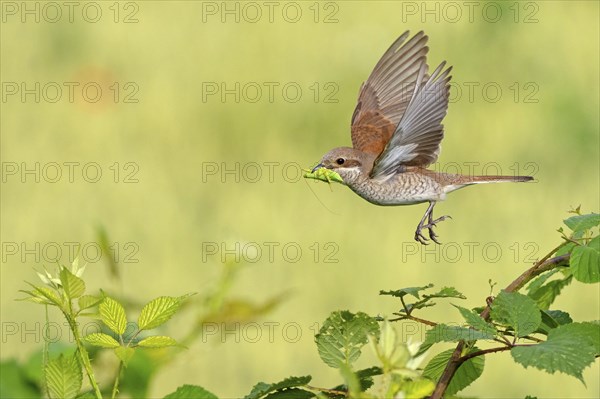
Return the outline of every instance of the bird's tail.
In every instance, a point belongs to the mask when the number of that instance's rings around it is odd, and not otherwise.
[[[505,182],[525,182],[533,180],[533,177],[529,176],[523,176],[489,175],[483,176],[460,176],[465,179],[466,184],[488,183]]]
[[[533,177],[529,176],[519,176],[487,175],[481,176],[459,175],[455,175],[451,182],[444,187],[444,192],[447,193],[475,184],[489,183],[510,182],[525,182],[533,180]]]

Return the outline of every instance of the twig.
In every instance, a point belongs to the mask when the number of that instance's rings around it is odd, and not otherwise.
[[[408,315],[398,317],[398,318],[388,320],[391,322],[395,321],[408,320],[412,320],[433,327],[437,325],[437,323],[427,320],[423,319],[407,314]]]

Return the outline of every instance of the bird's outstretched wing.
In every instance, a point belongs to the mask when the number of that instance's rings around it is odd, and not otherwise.
[[[352,117],[351,130],[353,148],[377,155],[381,154],[388,143],[415,93],[416,84],[423,66],[427,71],[426,56],[428,49],[426,45],[428,37],[421,31],[406,42],[410,32],[406,31],[394,42],[378,62],[367,80],[361,87],[357,105]]]
[[[427,73],[427,65],[423,62],[418,76],[415,91],[394,133],[383,151],[375,161],[370,177],[377,178],[389,176],[402,170],[403,166],[426,166],[436,161],[440,151],[440,144],[443,137],[443,127],[441,123],[447,112],[448,104],[450,73],[452,67],[445,68],[446,64],[444,60],[428,78]]]

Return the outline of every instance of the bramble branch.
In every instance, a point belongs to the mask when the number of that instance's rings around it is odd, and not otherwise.
[[[513,292],[517,291],[534,278],[539,275],[556,267],[570,259],[570,253],[552,258],[549,258],[568,242],[564,242],[548,253],[544,258],[534,264],[534,266],[527,270],[518,277],[505,288],[505,292]],[[447,364],[438,382],[434,391],[430,397],[432,399],[441,399],[455,373],[462,363],[472,357],[481,355],[486,353],[481,353],[475,352],[469,355],[461,357],[466,341],[463,340],[458,343]],[[484,320],[488,321],[490,316],[492,300],[486,307],[480,315]],[[502,347],[504,349],[494,348],[496,352],[510,349],[513,345]]]

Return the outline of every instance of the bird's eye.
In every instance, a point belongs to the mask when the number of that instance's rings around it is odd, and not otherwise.
[[[338,158],[336,161],[337,164],[340,165],[344,164],[345,160],[342,158]]]

